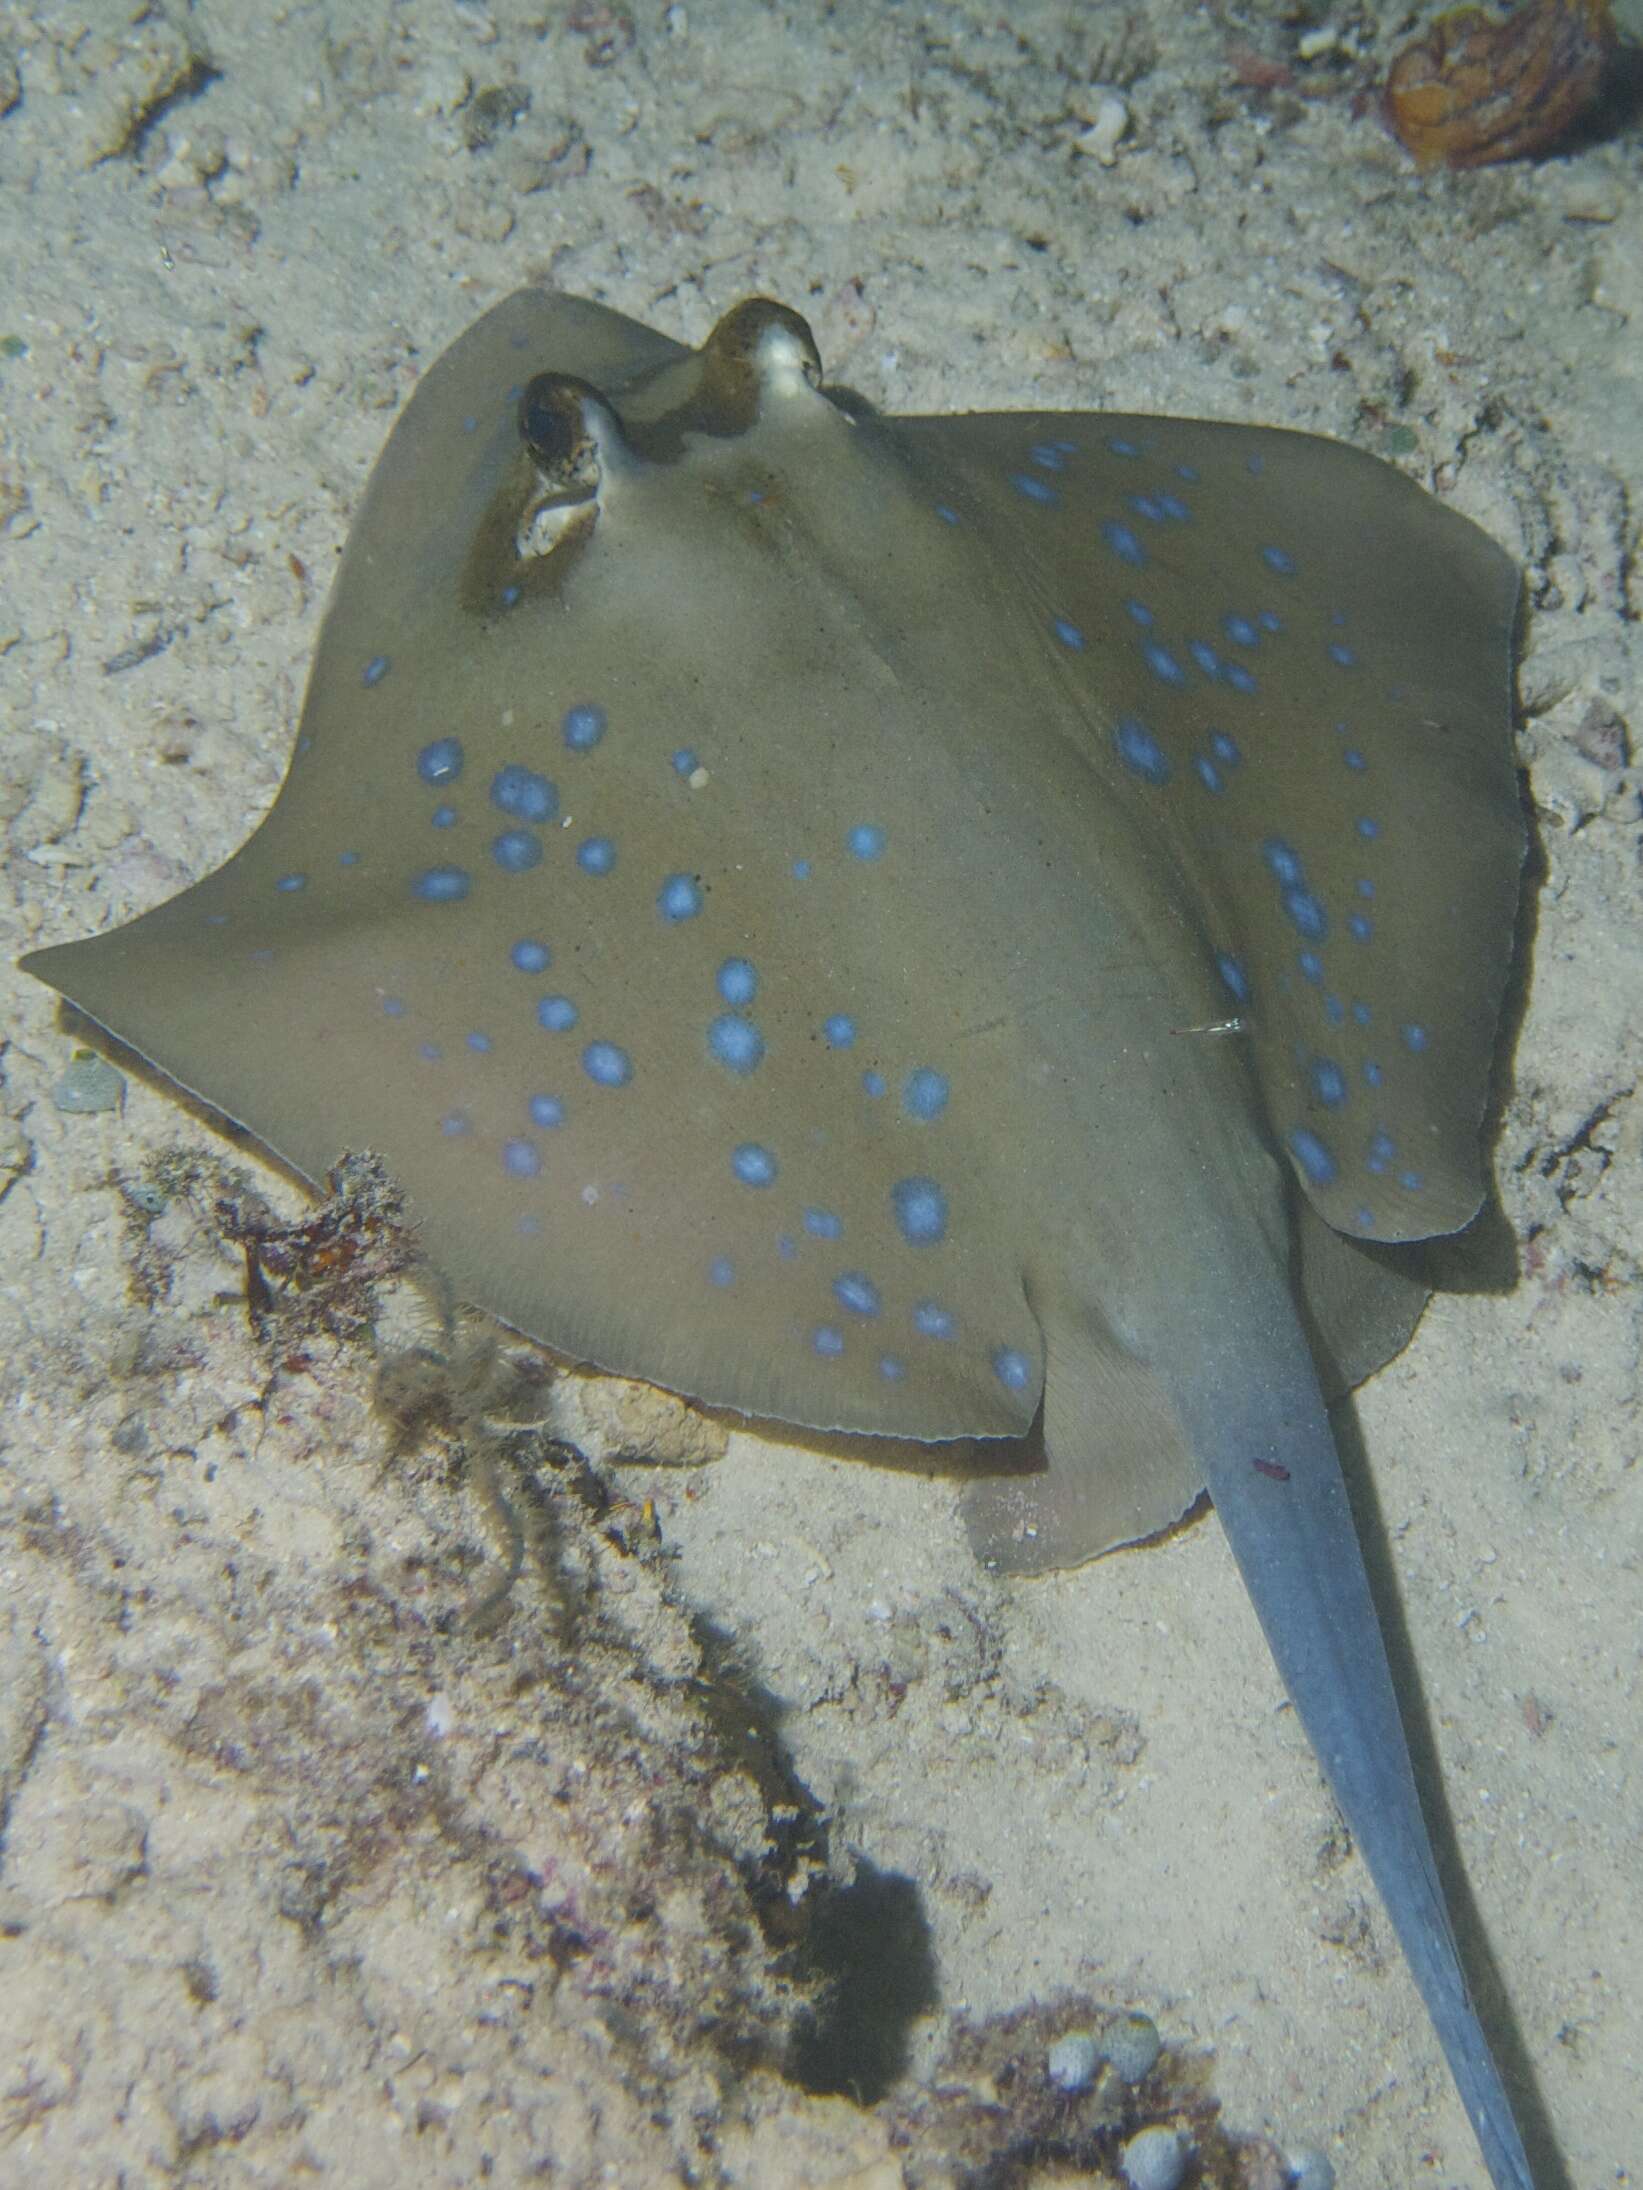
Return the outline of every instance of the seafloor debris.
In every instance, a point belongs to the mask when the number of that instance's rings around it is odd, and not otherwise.
[[[337,1338],[368,1328],[374,1313],[374,1287],[411,1267],[417,1255],[400,1192],[376,1156],[346,1154],[328,1176],[329,1196],[310,1218],[284,1225],[271,1217],[258,1197],[226,1195],[217,1200],[217,1217],[225,1236],[244,1252],[246,1271],[246,1301],[253,1325],[262,1329],[276,1316],[283,1317],[286,1335],[322,1328]]]
[[[1392,61],[1383,96],[1383,113],[1392,132],[1422,166],[1471,167],[1541,154],[1559,140],[1596,98],[1617,39],[1610,0],[1529,0],[1502,20],[1473,5],[1443,13]]]
[[[976,2023],[957,2016],[946,2051],[927,2081],[904,2086],[881,2109],[910,2190],[962,2183],[992,2190],[1020,2190],[1054,2181],[1147,2185],[1190,2181],[1196,2190],[1292,2190],[1297,2166],[1265,2139],[1237,2137],[1222,2127],[1207,2057],[1161,2046],[1151,2019],[1102,2007],[1085,1995],[1070,1995]]]

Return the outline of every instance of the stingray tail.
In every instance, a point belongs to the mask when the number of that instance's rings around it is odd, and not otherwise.
[[[1334,1443],[1313,1370],[1299,1342],[1267,1332],[1261,1374],[1252,1377],[1247,1358],[1238,1381],[1174,1392],[1204,1466],[1210,1491],[1287,1689],[1369,1868],[1429,2013],[1497,2190],[1534,2190],[1530,2168],[1505,2088],[1468,1990],[1444,1900],[1378,1621]],[[1248,1405],[1226,1404],[1228,1390],[1248,1395]]]

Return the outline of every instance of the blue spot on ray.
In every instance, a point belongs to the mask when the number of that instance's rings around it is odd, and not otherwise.
[[[758,986],[758,975],[752,962],[742,956],[725,959],[716,976],[716,986],[721,997],[726,1003],[739,1007],[749,1005],[755,1000]]]
[[[1311,940],[1321,940],[1327,932],[1327,918],[1322,904],[1308,889],[1298,887],[1283,891],[1281,899],[1284,910],[1298,933]]]
[[[1327,1145],[1318,1135],[1305,1128],[1295,1128],[1287,1135],[1288,1144],[1308,1179],[1315,1185],[1328,1185],[1336,1178],[1338,1170],[1336,1159]]]
[[[411,880],[412,895],[431,903],[457,902],[467,897],[471,886],[471,878],[465,870],[454,866],[440,866],[424,870]]]
[[[464,765],[464,749],[460,737],[448,736],[427,743],[418,754],[417,771],[422,780],[431,785],[443,786],[458,780]]]
[[[753,1073],[765,1055],[764,1040],[757,1027],[749,1020],[737,1014],[725,1013],[715,1018],[708,1027],[708,1046],[715,1059],[733,1073],[743,1076]]]
[[[866,1274],[859,1272],[846,1272],[834,1280],[832,1289],[840,1304],[852,1313],[864,1318],[877,1317],[881,1311],[881,1298],[878,1288]]]
[[[1168,760],[1149,729],[1135,716],[1121,718],[1113,733],[1114,742],[1120,759],[1127,768],[1147,782],[1160,787],[1169,782],[1172,771]]]
[[[935,1120],[945,1111],[949,1100],[950,1088],[947,1077],[932,1068],[921,1067],[909,1074],[902,1091],[903,1108],[909,1116],[924,1121]]]
[[[741,1143],[731,1153],[731,1169],[734,1177],[742,1183],[755,1188],[766,1188],[773,1184],[778,1174],[778,1164],[775,1155],[760,1143]]]
[[[1146,552],[1139,538],[1129,526],[1114,520],[1108,520],[1101,527],[1101,537],[1109,549],[1122,561],[1132,567],[1143,567],[1147,560]]]
[[[491,848],[494,861],[506,873],[525,873],[539,864],[543,856],[543,843],[532,831],[523,829],[504,832],[494,839]]]
[[[1216,963],[1222,982],[1238,1003],[1247,1003],[1250,996],[1250,987],[1248,977],[1241,962],[1232,953],[1217,953]]]
[[[665,879],[657,895],[656,907],[664,922],[678,924],[696,917],[701,912],[704,898],[701,886],[693,877],[683,874],[674,874]]]
[[[998,1347],[992,1357],[992,1367],[1001,1384],[1010,1391],[1025,1390],[1031,1381],[1031,1365],[1024,1354],[1012,1347]]]
[[[563,716],[562,731],[565,746],[573,752],[589,751],[601,741],[609,724],[604,708],[591,704],[572,706]]]
[[[539,823],[554,818],[559,808],[557,787],[547,778],[519,763],[508,763],[494,776],[490,788],[491,801],[499,811],[515,819]]]
[[[588,1078],[601,1087],[616,1088],[627,1085],[633,1077],[633,1064],[627,1052],[612,1042],[600,1040],[588,1044],[582,1054],[582,1067]]]
[[[892,1208],[898,1229],[909,1245],[924,1247],[937,1244],[945,1237],[948,1220],[948,1206],[945,1192],[934,1180],[926,1177],[910,1177],[896,1182],[891,1191]]]

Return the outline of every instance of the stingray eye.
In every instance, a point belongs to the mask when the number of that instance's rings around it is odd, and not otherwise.
[[[522,440],[548,492],[579,498],[596,492],[600,479],[600,438],[616,430],[614,419],[598,393],[585,382],[569,376],[545,373],[535,376],[524,389],[519,402],[518,425]]]
[[[812,332],[800,314],[767,298],[750,298],[736,305],[718,321],[699,352],[701,379],[690,422],[697,429],[721,436],[747,432],[769,404],[809,396],[821,386],[822,366]]]
[[[703,348],[710,366],[728,375],[745,375],[762,388],[798,378],[814,389],[821,382],[823,365],[809,324],[794,310],[767,298],[756,297],[741,301],[718,321]]]
[[[518,408],[518,432],[535,473],[516,532],[516,552],[522,557],[540,557],[582,531],[596,516],[601,488],[623,445],[620,424],[600,394],[586,382],[567,375],[544,373],[536,375],[523,389]]]
[[[582,431],[580,406],[567,400],[567,384],[551,375],[539,375],[524,389],[519,406],[519,431],[537,466],[549,472],[560,470],[568,461]]]

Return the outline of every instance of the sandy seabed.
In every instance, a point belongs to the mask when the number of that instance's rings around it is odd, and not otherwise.
[[[1447,1295],[1352,1409],[1403,1617],[1400,1671],[1420,1692],[1482,1938],[1540,2096],[1547,2184],[1609,2190],[1643,2166],[1639,1795],[1639,1140],[1638,517],[1643,461],[1643,137],[1622,127],[1542,166],[1419,176],[1356,98],[1405,32],[1404,10],[1348,7],[1305,63],[1285,8],[835,5],[255,7],[13,7],[0,14],[0,963],[152,905],[235,849],[278,787],[329,574],[366,472],[419,371],[489,303],[527,281],[590,295],[692,341],[743,294],[778,295],[810,317],[829,370],[889,410],[1108,406],[1304,426],[1389,454],[1500,538],[1528,572],[1523,741],[1539,835],[1534,958],[1494,1168],[1522,1271],[1514,1290]],[[251,1331],[213,1205],[236,1167],[288,1212],[296,1195],[137,1076],[111,1111],[59,1107],[73,1045],[43,988],[0,971],[0,2176],[9,2183],[913,2183],[939,2179],[888,2108],[814,2097],[777,2070],[805,1989],[769,1907],[878,1880],[910,2078],[929,2077],[949,2024],[1078,1993],[1143,2010],[1202,2062],[1229,2129],[1326,2150],[1350,2190],[1483,2185],[1472,2139],[1367,1877],[1344,1839],[1213,1519],[1081,1574],[1005,1588],[974,1570],[947,1484],[732,1437],[721,1458],[619,1472],[618,1495],[496,1422],[545,1419],[600,1449],[598,1391],[539,1384],[462,1332],[443,1388],[386,1419],[360,1333]],[[481,1632],[461,1616],[506,1553],[496,1482],[528,1523],[525,1576]]]

